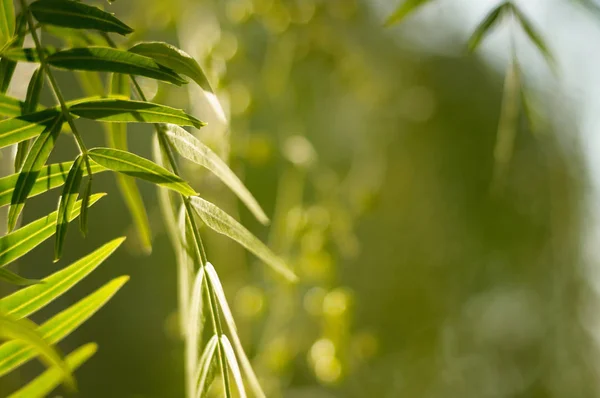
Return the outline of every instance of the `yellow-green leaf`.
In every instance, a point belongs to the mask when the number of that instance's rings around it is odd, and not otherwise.
[[[14,9],[13,0],[0,0],[0,49],[4,47],[11,39],[15,31],[15,13]]]
[[[404,0],[393,13],[387,18],[386,25],[389,26],[401,22],[414,12],[419,8],[427,3],[431,2],[433,0]]]
[[[64,185],[63,190],[58,203],[58,209],[54,258],[55,262],[59,260],[62,253],[62,249],[69,222],[69,215],[71,214],[77,200],[79,194],[79,190],[83,173],[84,163],[84,157],[80,154],[75,160],[70,170]],[[82,214],[83,212],[83,200],[82,202]]]
[[[24,278],[17,274],[4,268],[0,268],[0,281],[19,286],[27,286],[37,284],[41,282],[38,280]]]
[[[48,126],[52,125],[56,118],[61,113],[56,109],[48,109],[37,112],[0,121],[0,148],[8,146],[37,136],[43,132]]]
[[[214,361],[216,348],[218,343],[218,339],[217,335],[213,335],[206,345],[198,363],[196,377],[195,376],[196,384],[196,391],[195,398],[201,398],[205,396],[205,393],[209,388],[212,381],[210,377],[211,371],[214,367]]]

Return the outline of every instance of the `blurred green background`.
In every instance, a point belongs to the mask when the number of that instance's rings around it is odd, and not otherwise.
[[[203,229],[209,258],[221,275],[245,346],[270,397],[598,397],[598,356],[594,339],[596,297],[585,247],[589,222],[590,174],[577,131],[577,113],[568,107],[547,104],[539,107],[536,131],[520,119],[514,153],[500,190],[492,192],[493,156],[502,97],[503,74],[479,57],[464,52],[464,38],[447,26],[435,27],[451,46],[435,53],[418,38],[431,32],[432,25],[414,22],[402,28],[383,28],[384,12],[394,6],[366,0],[131,0],[103,6],[136,29],[132,40],[163,40],[179,46],[202,62],[225,108],[230,125],[224,124],[195,90],[145,84],[144,89],[159,102],[187,109],[210,124],[196,134],[231,163],[274,221],[269,228],[261,227],[219,182],[201,170],[182,164],[197,191],[233,214],[295,267],[302,281],[295,287],[283,285],[234,242]],[[77,374],[81,397],[167,398],[184,396],[183,346],[177,335],[176,265],[160,216],[154,187],[140,183],[155,235],[152,255],[140,254],[129,216],[110,174],[99,174],[95,190],[110,193],[90,211],[90,234],[85,240],[72,228],[63,261],[51,264],[52,240],[19,261],[20,272],[29,277],[43,276],[66,265],[119,234],[129,236],[126,244],[92,275],[36,318],[39,322],[116,275],[129,274],[132,279],[110,303],[61,345],[66,352],[88,341],[97,341],[101,349]],[[131,150],[150,158],[151,127],[135,126],[128,129]],[[28,201],[25,219],[29,221],[54,209],[59,191]],[[35,362],[5,380],[0,393],[10,391],[43,366]],[[98,124],[78,120],[88,146],[102,145],[104,135]],[[82,94],[77,80],[67,73],[58,74],[69,99]],[[53,160],[69,160],[77,148],[65,138]]]

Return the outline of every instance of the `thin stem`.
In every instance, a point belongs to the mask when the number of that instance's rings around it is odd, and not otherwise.
[[[52,72],[48,66],[40,39],[36,31],[37,26],[25,0],[20,0],[22,10],[26,16],[30,32],[35,44],[36,50],[40,60],[41,68],[47,77],[55,97],[60,105],[61,111],[65,120],[66,120],[71,129],[81,154],[84,156],[84,160],[88,171],[88,178],[92,178],[92,172],[87,153],[87,149],[70,114],[62,93],[56,80]]]

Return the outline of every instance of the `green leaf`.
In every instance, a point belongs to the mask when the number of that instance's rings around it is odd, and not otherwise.
[[[80,230],[85,237],[87,235],[87,231],[88,209],[89,211],[88,205],[91,194],[92,188],[92,178],[90,175],[87,180],[87,184],[82,197],[82,208],[80,220]]]
[[[195,378],[196,382],[196,398],[201,398],[206,396],[205,393],[212,382],[210,375],[212,370],[214,375],[214,363],[215,353],[218,341],[217,335],[213,335],[207,344],[199,360],[197,374]]]
[[[219,158],[214,152],[195,137],[182,128],[175,125],[167,125],[166,134],[169,140],[179,154],[199,165],[206,168],[216,175],[219,179],[229,187],[248,208],[261,223],[266,224],[270,221],[256,200],[240,180],[224,161]]]
[[[57,52],[51,55],[47,58],[47,62],[51,65],[60,68],[71,70],[77,70],[98,71],[120,73],[138,75],[168,82],[177,85],[186,84],[186,81],[173,71],[155,62],[153,59],[126,51],[115,49],[108,47],[86,47],[84,48],[74,48]]]
[[[481,23],[477,27],[474,32],[471,36],[468,43],[468,49],[472,52],[476,50],[483,39],[486,35],[490,33],[493,28],[501,21],[504,15],[511,10],[511,6],[508,1],[502,3],[491,11]]]
[[[57,211],[32,222],[4,236],[0,237],[0,267],[1,267],[21,257],[46,240],[54,234],[57,220]],[[78,201],[72,211],[68,221],[71,221],[79,215],[81,208],[81,201]],[[90,199],[90,206],[96,203],[104,194],[95,194]]]
[[[47,370],[20,389],[9,396],[8,398],[41,398],[45,397],[55,389],[63,379],[63,375],[55,367]],[[96,353],[98,346],[94,343],[88,343],[75,350],[70,354],[66,356],[64,361],[71,372],[75,371],[78,368]]]
[[[76,29],[93,29],[105,32],[114,32],[122,35],[126,35],[133,32],[133,29],[109,13],[104,11],[97,7],[91,6],[77,1],[67,0],[39,0],[32,3],[29,7],[35,18],[41,23]]]
[[[15,31],[15,13],[14,9],[13,0],[0,0],[0,48],[3,48],[11,39]]]
[[[45,166],[40,170],[28,196],[31,197],[44,193],[52,189],[63,185],[73,162],[66,162],[62,163],[58,163]],[[20,174],[14,174],[0,178],[0,207],[10,204],[16,184]],[[106,171],[105,168],[95,163],[91,162],[91,167],[94,174]],[[87,169],[84,167],[84,176],[87,175]]]
[[[125,122],[154,123],[171,123],[184,126],[193,126],[199,129],[206,124],[181,110],[162,105],[149,102],[129,100],[105,98],[99,98],[79,102],[69,108],[70,112],[78,116],[89,119],[110,122]]]
[[[56,230],[56,234],[54,258],[55,262],[59,260],[62,253],[62,249],[68,226],[69,221],[69,216],[72,212],[78,197],[81,180],[83,175],[84,161],[84,156],[80,155],[75,159],[64,184],[63,190],[58,203],[58,212]],[[83,201],[81,207],[83,209]]]
[[[46,162],[55,145],[57,139],[58,139],[64,118],[59,114],[54,120],[52,125],[48,126],[36,139],[25,159],[15,186],[11,200],[11,205],[8,212],[8,230],[12,231],[15,226],[27,199],[37,179],[39,173]]]
[[[38,333],[42,335],[47,342],[54,344],[60,341],[67,336],[96,312],[126,283],[129,278],[128,276],[121,276],[113,280],[67,309],[54,316],[36,329]],[[26,344],[14,341],[0,345],[0,376],[5,374],[18,367],[36,356],[36,352]]]
[[[108,169],[160,185],[178,192],[186,196],[196,195],[196,193],[183,179],[151,161],[129,152],[107,148],[93,148],[88,152],[91,159]]]
[[[190,353],[188,355],[195,358],[198,352],[198,348],[202,334],[203,296],[204,271],[202,267],[197,272],[192,291],[189,310],[186,307],[182,308],[182,319],[187,322],[184,329],[185,333],[187,336],[185,350]]]
[[[9,96],[5,94],[0,94],[0,116],[12,117],[19,116],[25,113],[25,102],[19,100],[13,97]]]
[[[34,48],[23,48],[18,47],[14,48],[11,48],[5,51],[1,55],[2,57],[16,62],[40,63],[39,52]],[[44,56],[47,57],[52,54],[56,53],[58,49],[49,46],[42,49]]]
[[[0,59],[0,93],[4,94],[8,90],[17,62],[4,58]],[[15,39],[10,46],[9,48],[22,47],[24,40],[27,27],[26,19],[23,13],[19,13],[16,19],[16,26],[15,30],[17,35]],[[13,0],[0,0],[10,2]]]
[[[549,65],[553,67],[555,66],[554,58],[543,38],[539,33],[534,27],[527,17],[521,11],[518,7],[511,3],[510,4],[511,9],[517,20],[520,24],[523,30],[531,41],[545,58]]]
[[[35,112],[39,105],[39,99],[43,88],[45,75],[43,72],[41,66],[34,71],[28,86],[23,112],[23,114],[27,114]],[[17,151],[15,156],[14,165],[15,171],[20,171],[29,151],[30,141],[26,140],[17,144]],[[57,135],[60,131],[60,125],[57,132]]]
[[[226,358],[232,373],[234,377],[234,379],[240,398],[245,398],[247,397],[242,377],[237,361],[236,357],[230,342],[226,335],[221,335],[220,339],[220,343],[224,350]]]
[[[233,344],[239,358],[247,380],[252,390],[253,394],[256,398],[265,398],[266,396],[264,392],[249,360],[244,350],[240,340],[234,318],[226,298],[224,290],[217,273],[212,264],[209,261],[204,268],[215,293],[220,308],[233,340]]]
[[[253,253],[282,276],[291,281],[296,281],[297,277],[294,273],[285,263],[282,259],[277,256],[258,239],[237,221],[215,205],[197,196],[192,196],[190,200],[203,222],[209,227],[219,233],[227,236],[240,244]]]
[[[27,279],[22,277],[15,273],[4,268],[0,268],[0,280],[14,285],[21,286],[27,286],[37,284],[41,282],[39,280]]]
[[[390,26],[394,24],[400,23],[422,6],[432,1],[433,0],[404,0],[398,7],[388,18],[385,24],[386,26]]]
[[[42,133],[47,128],[52,125],[56,118],[61,113],[56,109],[47,109],[42,111],[12,118],[0,121],[0,148],[15,144],[22,141],[35,137]]]
[[[115,173],[118,187],[132,217],[142,249],[147,254],[151,253],[152,249],[152,235],[146,210],[141,195],[134,178],[119,173]],[[127,124],[121,123],[110,123],[106,125],[107,129],[107,138],[108,146],[112,148],[128,151],[127,136]],[[119,95],[129,96],[130,92],[130,87],[129,76],[121,74],[114,74],[111,80],[111,93]]]
[[[154,59],[158,63],[166,67],[171,69],[177,73],[187,76],[190,78],[206,91],[213,92],[213,91],[206,77],[199,64],[190,55],[170,44],[163,42],[142,42],[130,48],[129,52],[135,53],[141,55]]]
[[[41,284],[25,288],[0,299],[0,312],[15,318],[20,319],[26,317],[44,307],[59,297],[78,283],[93,271],[109,257],[123,242],[126,238],[118,238],[109,242],[65,268],[43,279]]]

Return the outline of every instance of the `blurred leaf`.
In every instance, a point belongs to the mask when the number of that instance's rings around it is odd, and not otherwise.
[[[59,342],[92,316],[97,311],[126,283],[129,278],[128,276],[122,276],[114,279],[67,309],[59,313],[47,321],[36,329],[38,333],[42,335],[45,340],[52,344]],[[31,349],[28,345],[20,342],[13,341],[0,345],[0,376],[5,374],[18,367],[36,356],[35,351]]]
[[[131,28],[111,14],[104,11],[97,7],[87,5],[81,2],[69,0],[39,0],[30,4],[29,8],[36,19],[41,23],[55,25],[63,27],[79,29],[93,29],[105,32],[114,32],[122,35],[126,35],[133,32]]]
[[[8,214],[8,231],[12,231],[16,225],[18,218],[33,187],[40,171],[45,164],[56,143],[64,120],[60,113],[52,123],[36,139],[30,150],[27,154],[15,185]]]
[[[214,371],[215,365],[214,361],[216,348],[218,341],[217,335],[213,335],[206,345],[198,364],[196,382],[196,398],[201,398],[206,396],[206,392],[212,383],[211,373],[214,378]]]
[[[57,220],[57,211],[34,221],[4,236],[0,237],[0,267],[1,267],[19,258],[49,238],[54,234]],[[70,221],[77,217],[80,213],[81,201],[78,201],[75,205],[68,220]],[[91,206],[106,194],[94,194],[90,199],[90,206]]]
[[[277,256],[258,239],[237,221],[215,205],[197,196],[192,196],[190,200],[203,222],[209,227],[219,233],[227,236],[237,242],[256,255],[277,272],[290,281],[296,281],[297,277],[294,273],[285,263],[282,259]]]
[[[68,228],[69,216],[73,210],[79,194],[79,190],[83,173],[84,155],[79,155],[74,161],[66,179],[58,204],[58,212],[56,230],[56,235],[54,255],[54,260],[55,262],[59,260],[62,253],[62,249]]]
[[[246,393],[241,373],[232,347],[226,335],[221,335],[220,342],[225,352],[226,359],[232,372],[240,398],[246,398]]]
[[[145,180],[160,185],[178,192],[186,196],[196,195],[196,193],[183,179],[151,161],[129,152],[107,148],[93,148],[88,152],[91,159],[103,166],[114,171]]]
[[[508,1],[502,3],[490,12],[486,17],[477,27],[470,38],[468,44],[468,49],[472,52],[476,50],[481,42],[502,19],[503,16],[508,12],[510,12],[512,6],[510,2]]]
[[[82,199],[82,208],[80,220],[80,230],[84,236],[87,235],[87,228],[88,212],[89,208],[88,207],[89,199],[91,195],[92,187],[92,178],[90,175],[87,179],[86,187],[83,194]]]
[[[73,162],[66,162],[62,163],[58,163],[45,166],[40,170],[28,196],[32,197],[48,191],[52,189],[63,185]],[[0,178],[0,207],[10,204],[19,174],[13,174],[8,176]],[[95,163],[91,163],[92,173],[99,173],[107,170],[105,168]],[[84,176],[87,175],[87,169],[84,167]]]
[[[169,140],[179,154],[197,164],[206,168],[216,175],[219,179],[229,187],[248,208],[257,219],[263,224],[267,224],[270,221],[256,200],[231,169],[214,152],[195,137],[182,128],[174,125],[167,125],[166,134]]]
[[[47,62],[51,65],[60,68],[72,70],[100,71],[138,75],[168,82],[177,85],[186,84],[186,81],[173,71],[155,62],[153,59],[126,51],[115,49],[108,47],[86,47],[84,48],[74,48],[57,52],[51,55],[47,58]]]
[[[4,47],[11,39],[15,31],[15,13],[14,9],[13,0],[0,0],[0,49]]]
[[[227,301],[224,290],[217,273],[211,263],[207,263],[204,268],[205,269],[218,301],[220,308],[233,340],[234,345],[246,377],[252,390],[253,394],[256,398],[265,398],[266,396],[247,356],[244,350],[237,332],[237,327],[230,308]]]
[[[17,62],[40,63],[39,52],[34,48],[23,48],[18,47],[14,48],[11,48],[3,52],[0,55],[4,58]],[[49,46],[42,49],[45,56],[46,57],[57,52],[59,50]]]
[[[129,122],[152,123],[171,123],[186,126],[192,126],[200,128],[206,124],[181,110],[158,104],[142,101],[105,98],[96,98],[91,99],[78,101],[77,104],[70,106],[69,111],[78,116],[89,119],[110,122]]]
[[[41,398],[45,397],[55,389],[62,380],[63,376],[58,369],[52,368],[46,371],[12,394],[7,398]],[[72,373],[96,353],[98,346],[94,343],[89,343],[80,347],[65,357],[65,362]]]
[[[518,7],[511,3],[511,6],[513,13],[516,17],[522,28],[527,35],[530,40],[537,48],[545,58],[548,63],[553,68],[555,65],[554,59],[552,54],[545,42],[543,38],[528,19],[521,11]]]
[[[146,209],[139,190],[137,186],[134,178],[119,173],[115,173],[118,187],[132,217],[142,249],[146,253],[152,252],[152,236]],[[127,136],[127,124],[121,123],[109,123],[107,126],[107,136],[108,146],[117,149],[128,151]],[[121,74],[114,74],[111,80],[111,94],[129,96],[130,92],[130,87],[129,76]]]
[[[75,74],[80,84],[80,85],[87,94],[87,95],[92,96],[103,97],[105,94],[105,89],[102,80],[101,80],[99,72],[81,71],[76,71]]]
[[[18,319],[25,317],[37,311],[53,301],[78,283],[93,271],[113,253],[123,242],[126,238],[117,238],[107,243],[86,256],[78,260],[67,267],[43,279],[41,284],[22,289],[10,295],[0,299],[0,312],[4,313]]]
[[[60,355],[47,339],[40,331],[34,323],[24,319],[18,320],[12,319],[0,314],[0,337],[12,340],[11,342],[2,345],[1,348],[12,343],[16,345],[22,346],[31,351],[37,351],[41,358],[49,367],[56,366],[60,371],[60,377],[70,389],[74,389],[75,382],[69,369],[62,359]],[[11,358],[0,355],[0,362],[4,362]]]
[[[37,136],[43,132],[48,127],[52,125],[56,118],[61,113],[56,109],[48,109],[37,112],[0,121],[0,148],[8,146]]]
[[[390,26],[401,22],[414,12],[419,8],[424,5],[432,1],[433,0],[404,0],[393,13],[388,18],[385,24],[386,26]]]
[[[15,273],[4,268],[0,268],[0,280],[14,285],[21,286],[27,286],[37,284],[41,282],[39,280],[27,279],[22,277]]]

